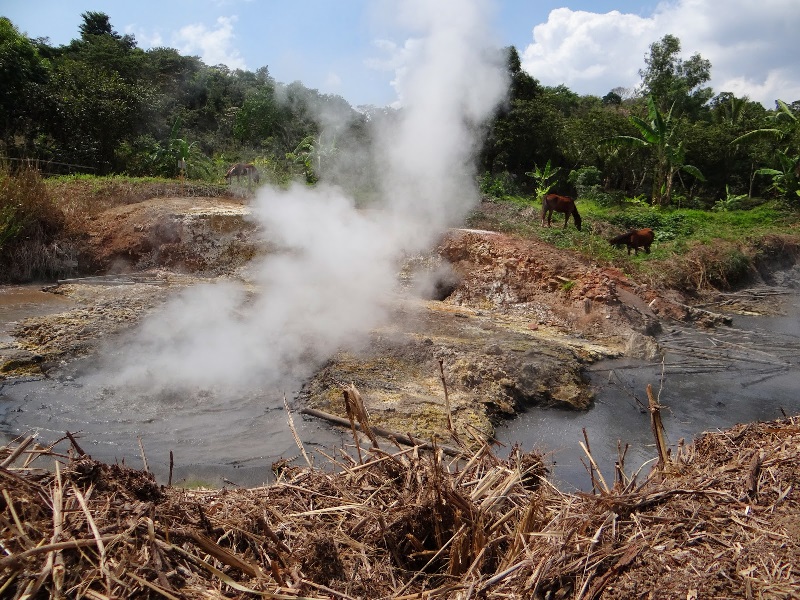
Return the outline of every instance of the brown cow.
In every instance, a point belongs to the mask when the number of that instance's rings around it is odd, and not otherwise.
[[[542,227],[547,219],[547,226],[551,226],[552,217],[553,211],[565,214],[565,220],[563,228],[566,229],[569,217],[572,216],[576,227],[580,232],[581,228],[581,218],[579,214],[574,200],[571,198],[554,194],[548,194],[543,198],[542,211]]]
[[[612,246],[619,247],[626,245],[628,249],[628,256],[633,248],[635,253],[638,254],[638,250],[641,246],[646,253],[650,253],[650,247],[654,239],[654,233],[652,229],[648,228],[632,230],[608,240]]]
[[[226,181],[230,183],[233,177],[236,177],[237,184],[242,176],[246,176],[248,179],[248,185],[254,182],[258,184],[260,180],[260,175],[254,164],[248,163],[249,164],[242,163],[236,163],[230,167],[225,176]]]

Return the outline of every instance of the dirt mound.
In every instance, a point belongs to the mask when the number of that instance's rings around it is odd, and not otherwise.
[[[168,197],[155,198],[111,208],[88,218],[85,225],[86,244],[83,257],[91,269],[82,264],[81,271],[89,271],[125,273],[160,267],[184,272],[220,275],[231,271],[244,264],[256,254],[258,246],[254,239],[255,223],[249,219],[249,209],[241,200],[203,197]]]

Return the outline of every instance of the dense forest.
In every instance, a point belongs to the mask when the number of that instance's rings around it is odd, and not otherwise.
[[[273,183],[299,178],[311,183],[325,179],[350,186],[356,194],[368,197],[372,170],[369,151],[374,123],[393,118],[394,109],[383,107],[352,107],[345,99],[305,87],[301,82],[277,83],[265,65],[253,72],[206,64],[199,59],[165,47],[142,50],[133,36],[117,34],[105,12],[85,12],[76,40],[54,48],[47,38],[29,39],[6,17],[0,19],[0,154],[9,169],[33,160],[44,174],[79,173],[141,177],[179,177],[220,182],[225,166],[240,160],[255,162]],[[623,195],[657,205],[703,208],[729,207],[746,198],[780,198],[792,204],[800,203],[798,183],[800,176],[800,100],[776,99],[774,110],[727,92],[716,93],[708,86],[712,65],[698,54],[683,60],[679,38],[669,35],[652,43],[643,63],[637,89],[612,89],[604,97],[578,95],[564,86],[546,87],[522,69],[516,48],[504,48],[510,83],[507,100],[481,131],[482,147],[475,159],[483,193],[495,196],[539,193],[547,189],[599,199]],[[336,181],[345,170],[351,175],[347,182]]]

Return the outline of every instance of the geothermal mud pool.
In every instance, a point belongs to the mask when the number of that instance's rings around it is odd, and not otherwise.
[[[726,429],[736,424],[771,420],[800,413],[800,299],[793,279],[783,298],[780,315],[762,316],[732,314],[732,326],[705,331],[676,326],[666,328],[659,338],[659,344],[664,351],[663,362],[622,359],[603,360],[589,367],[588,374],[596,394],[594,407],[585,412],[539,409],[531,410],[498,429],[496,437],[504,443],[519,442],[526,451],[535,448],[547,452],[554,477],[567,489],[590,489],[587,456],[580,446],[586,430],[592,454],[607,481],[613,479],[619,449],[629,445],[625,461],[626,473],[633,473],[643,464],[657,457],[650,421],[646,388],[649,383],[663,408],[662,417],[669,443],[674,448],[682,438],[687,444],[703,432]]]

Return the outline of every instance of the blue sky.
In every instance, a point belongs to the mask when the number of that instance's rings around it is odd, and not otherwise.
[[[79,37],[80,13],[93,10],[107,13],[116,32],[134,34],[140,47],[168,46],[202,58],[205,63],[254,70],[265,65],[276,80],[287,83],[297,80],[324,93],[339,94],[354,106],[364,104],[387,105],[399,99],[393,84],[402,65],[404,48],[419,32],[398,22],[395,0],[306,0],[299,2],[256,0],[173,0],[169,2],[105,0],[2,0],[0,12],[30,37],[48,37],[55,46]],[[712,86],[715,92],[729,91],[773,107],[776,98],[790,102],[800,99],[800,2],[796,0],[727,0],[619,1],[475,0],[489,7],[486,27],[500,46],[514,45],[520,52],[524,68],[545,85],[565,85],[577,93],[603,95],[615,88],[631,89],[637,85],[649,45],[669,32],[681,39],[684,59],[697,52],[712,62]],[[438,0],[434,6],[426,0],[402,0],[406,7],[414,1],[443,10],[459,10],[459,0]]]

